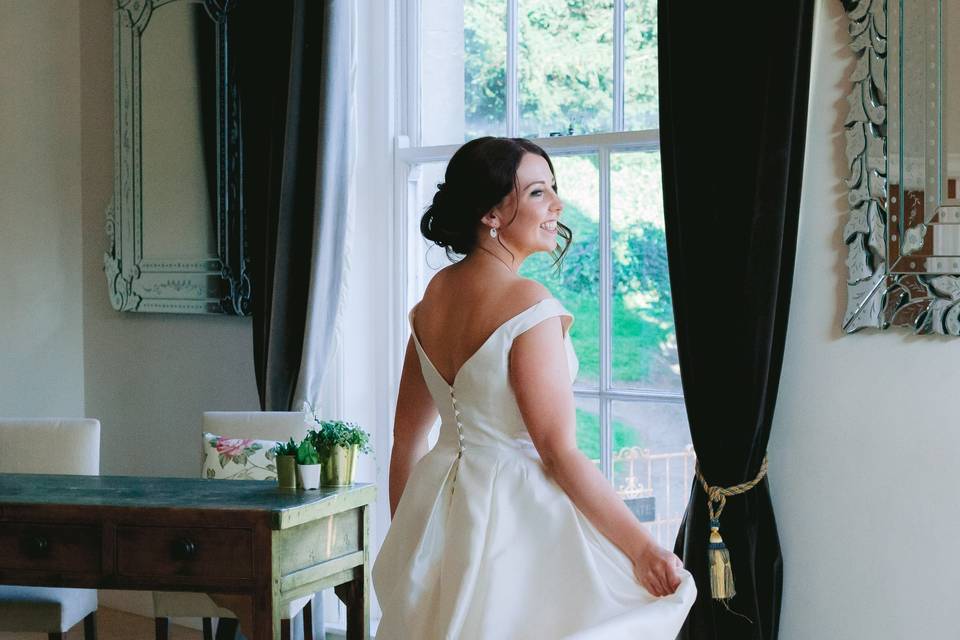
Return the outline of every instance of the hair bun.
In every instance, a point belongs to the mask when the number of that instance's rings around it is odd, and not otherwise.
[[[469,219],[456,215],[458,206],[453,200],[454,193],[446,183],[439,183],[431,204],[425,212],[421,220],[421,233],[427,239],[444,248],[451,250],[455,253],[463,255],[469,250],[474,231],[471,227]]]

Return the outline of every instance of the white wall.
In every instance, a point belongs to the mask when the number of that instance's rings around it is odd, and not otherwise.
[[[0,87],[0,274],[0,404],[0,416],[80,416],[84,413],[80,214],[81,208],[78,2],[24,2],[0,0]]]
[[[852,63],[842,5],[834,0],[819,0],[815,31],[806,162],[795,277],[782,380],[770,447],[770,474],[784,558],[784,585],[781,638],[787,640],[958,638],[954,601],[960,567],[957,538],[960,522],[954,470],[960,446],[960,432],[952,399],[958,395],[960,340],[927,337],[915,338],[898,331],[842,335],[839,329],[845,298],[845,256],[840,237],[846,214],[843,122]]]

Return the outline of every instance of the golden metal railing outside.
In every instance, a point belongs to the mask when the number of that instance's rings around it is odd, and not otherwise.
[[[613,472],[615,487],[619,495],[624,499],[648,497],[655,497],[655,520],[644,523],[658,542],[668,549],[672,549],[687,503],[696,465],[696,457],[692,445],[687,445],[682,452],[651,453],[649,449],[637,447],[625,448],[613,453]]]

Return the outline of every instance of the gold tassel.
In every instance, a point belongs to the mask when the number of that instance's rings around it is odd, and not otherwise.
[[[711,530],[708,548],[708,558],[710,569],[712,599],[727,600],[733,598],[736,593],[729,553],[719,533],[719,522],[716,518],[709,521]]]

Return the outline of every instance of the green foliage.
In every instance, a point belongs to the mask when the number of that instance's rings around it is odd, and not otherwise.
[[[560,131],[580,134],[612,130],[613,87],[613,2],[609,0],[524,0],[520,3],[519,28],[519,102],[522,125],[521,135],[534,137]],[[464,6],[466,139],[503,130],[506,110],[506,68],[505,3],[501,0],[467,0]],[[656,19],[656,2],[652,0],[629,0],[627,4],[625,42],[625,118],[629,129],[656,128],[658,97]]]
[[[296,456],[298,447],[292,436],[289,441],[285,443],[283,442],[278,442],[271,450],[276,456],[285,455]]]
[[[465,47],[464,66],[466,100],[465,111],[468,132],[467,139],[490,133],[503,133],[503,124],[506,111],[506,68],[505,3],[500,0],[467,0],[464,4],[464,23]]]
[[[311,440],[309,436],[301,442],[297,448],[297,463],[301,465],[306,465],[319,464],[319,457],[318,452]]]
[[[318,451],[324,452],[336,446],[346,447],[357,446],[359,451],[363,453],[370,453],[372,450],[369,444],[370,435],[354,423],[337,420],[322,420],[315,416],[313,417],[318,427],[309,431],[308,436]]]
[[[578,448],[591,460],[600,460],[600,436],[599,415],[577,408],[576,413],[577,430],[576,428],[576,437]],[[616,419],[613,423],[613,450],[618,451],[624,448],[646,446],[639,432],[634,428]]]

